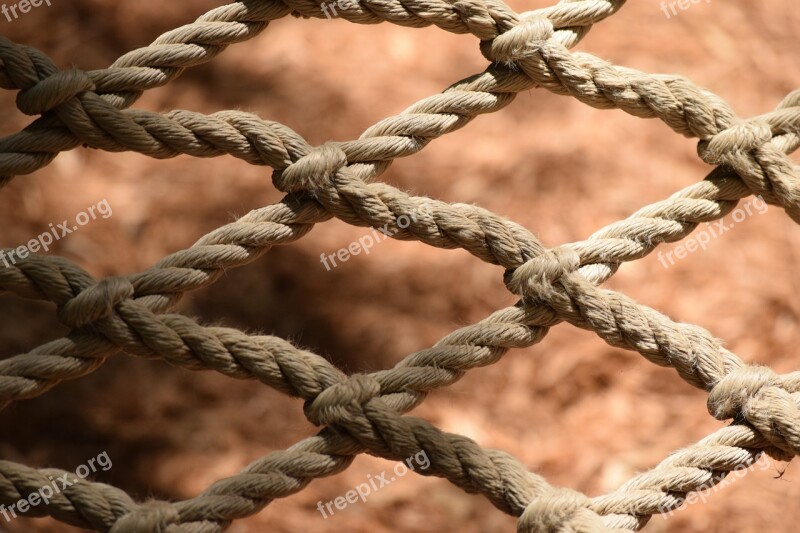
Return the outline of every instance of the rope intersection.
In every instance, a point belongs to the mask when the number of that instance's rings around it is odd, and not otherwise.
[[[119,350],[194,370],[215,370],[236,379],[254,379],[302,401],[305,417],[321,430],[315,436],[259,459],[238,474],[213,484],[195,498],[180,502],[136,502],[116,487],[87,481],[69,488],[29,512],[100,532],[216,532],[319,479],[343,471],[360,452],[398,461],[424,449],[432,465],[421,474],[442,476],[468,492],[482,494],[499,509],[518,518],[519,532],[638,532],[653,515],[677,508],[690,493],[716,484],[731,470],[755,463],[763,453],[786,460],[800,453],[800,372],[779,375],[764,367],[746,364],[701,326],[679,323],[621,293],[600,288],[623,263],[643,258],[663,243],[680,241],[701,223],[721,219],[743,199],[755,193],[800,223],[800,168],[787,156],[800,146],[800,89],[789,94],[771,113],[740,119],[722,98],[676,75],[654,75],[615,65],[587,53],[571,51],[595,24],[619,11],[625,0],[563,0],[551,7],[518,14],[499,0],[362,0],[339,16],[357,24],[388,22],[411,27],[434,25],[449,32],[473,34],[490,66],[368,128],[357,140],[313,146],[285,125],[235,110],[208,115],[185,110],[157,113],[131,108],[144,91],[169,83],[188,68],[209,61],[231,45],[251,39],[283,16],[323,17],[315,0],[242,0],[215,9],[99,70],[60,69],[42,52],[0,36],[0,88],[17,91],[18,110],[36,117],[24,130],[0,139],[0,184],[43,168],[62,152],[82,145],[109,151],[134,151],[154,158],[231,156],[273,169],[272,182],[285,198],[216,229],[142,273],[97,280],[65,258],[34,254],[0,270],[0,291],[55,303],[58,320],[72,331],[66,336],[0,361],[0,407],[38,396],[62,381],[90,374]],[[171,310],[183,294],[213,284],[225,271],[255,261],[273,246],[292,243],[332,217],[357,226],[389,227],[391,237],[448,249],[460,248],[489,263],[503,267],[505,285],[520,301],[447,335],[430,348],[410,354],[393,368],[369,374],[346,375],[320,356],[278,338],[205,325]],[[404,415],[433,391],[456,382],[471,369],[496,363],[510,349],[536,345],[561,321],[594,332],[610,345],[634,351],[657,365],[673,368],[686,382],[708,393],[708,413],[733,424],[674,454],[609,494],[591,498],[570,489],[554,487],[505,452],[484,448],[464,436],[443,432],[425,420]],[[510,104],[518,93],[535,87],[570,96],[596,108],[616,108],[638,117],[659,119],[676,132],[698,140],[698,156],[715,167],[703,180],[598,231],[585,240],[548,249],[524,227],[479,207],[414,196],[376,180],[396,158],[414,155],[432,141]],[[0,461],[0,503],[14,503],[65,472]],[[401,228],[397,219],[410,212],[423,213]]]

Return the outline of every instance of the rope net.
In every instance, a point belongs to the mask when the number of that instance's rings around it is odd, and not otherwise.
[[[258,459],[237,475],[218,481],[190,500],[137,502],[113,486],[87,481],[68,488],[28,512],[92,530],[116,532],[220,532],[237,519],[259,512],[272,501],[298,492],[314,479],[343,472],[360,452],[398,461],[425,450],[431,467],[417,473],[444,477],[467,492],[485,495],[499,510],[517,517],[520,532],[619,532],[640,530],[653,515],[677,509],[691,492],[711,487],[735,469],[754,464],[763,453],[785,461],[800,452],[800,371],[779,376],[768,368],[746,364],[704,328],[674,321],[620,293],[599,287],[624,263],[644,257],[661,244],[682,240],[701,223],[718,220],[753,193],[800,222],[800,170],[787,155],[800,147],[800,91],[791,92],[771,113],[741,120],[723,99],[679,76],[645,73],[571,50],[597,24],[621,8],[625,0],[563,0],[554,6],[518,14],[498,0],[363,0],[338,13],[348,21],[365,24],[388,22],[411,27],[432,26],[477,37],[489,67],[369,128],[356,140],[312,146],[287,126],[236,110],[207,115],[185,110],[157,113],[131,108],[144,91],[167,84],[183,72],[264,31],[270,21],[287,16],[324,17],[316,0],[244,0],[211,10],[192,23],[163,34],[150,45],[123,55],[106,70],[59,69],[43,52],[0,37],[0,87],[17,91],[17,108],[37,118],[21,132],[0,139],[0,182],[46,167],[61,152],[83,145],[110,151],[133,151],[156,158],[234,156],[252,164],[273,167],[273,185],[287,196],[215,230],[141,273],[98,280],[64,257],[32,255],[0,270],[0,291],[56,304],[58,320],[71,329],[69,335],[0,361],[0,405],[39,396],[62,381],[90,374],[119,350],[194,370],[215,370],[236,379],[253,379],[303,401],[304,416],[321,429],[316,435]],[[225,271],[252,262],[274,247],[299,240],[317,224],[335,218],[356,226],[388,228],[393,239],[420,241],[437,248],[462,248],[482,260],[503,267],[505,285],[520,301],[446,336],[430,348],[412,353],[390,370],[346,376],[324,358],[278,338],[205,325],[170,310],[185,293],[213,284]],[[455,383],[471,369],[495,363],[510,349],[535,345],[560,321],[593,331],[610,345],[634,351],[657,365],[672,368],[688,383],[707,392],[710,415],[734,422],[639,474],[611,493],[591,498],[573,490],[553,486],[505,452],[484,448],[464,436],[443,432],[425,420],[403,415],[423,401],[428,392]],[[570,96],[596,108],[616,108],[638,117],[659,119],[679,134],[698,139],[698,156],[716,168],[702,180],[601,229],[585,240],[547,249],[526,228],[479,207],[414,196],[376,180],[395,159],[420,152],[429,142],[509,104],[519,92],[535,88]],[[0,461],[0,503],[10,506],[65,472]]]

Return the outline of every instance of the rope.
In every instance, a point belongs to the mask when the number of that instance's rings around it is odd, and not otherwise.
[[[128,107],[146,90],[164,85],[176,77],[186,68],[207,62],[231,44],[247,40],[261,32],[271,20],[281,18],[291,11],[309,17],[323,17],[316,1],[243,0],[212,10],[193,23],[163,34],[149,46],[125,54],[106,70],[83,72],[75,70],[60,73],[50,59],[34,48],[18,45],[0,35],[0,87],[20,90],[17,105],[23,113],[34,115],[54,112],[35,121],[21,133],[0,139],[0,185],[9,181],[14,175],[30,173],[48,164],[60,152],[74,148],[83,143],[111,150],[134,149],[148,151],[148,136],[142,125],[127,120],[120,124],[114,111]],[[455,33],[472,33],[482,39],[493,39],[516,24],[518,16],[499,0],[420,1],[368,0],[342,14],[345,19],[360,23],[388,21],[405,26],[424,27],[432,24]],[[612,14],[621,6],[624,0],[583,0],[577,3],[566,3],[555,9],[543,10],[560,22],[559,39],[570,45],[576,44],[594,23]]]
[[[429,26],[476,36],[491,66],[367,129],[358,140],[312,146],[287,126],[234,110],[207,115],[179,110],[161,114],[129,108],[145,90],[167,84],[186,68],[206,62],[232,44],[254,38],[270,21],[287,15],[322,17],[312,0],[247,0],[220,7],[124,56],[104,71],[59,70],[43,52],[0,38],[0,87],[18,91],[17,106],[25,114],[42,115],[21,132],[0,139],[0,183],[45,166],[60,153],[82,144],[111,151],[135,151],[155,158],[232,156],[273,169],[273,185],[287,194],[280,203],[257,209],[138,274],[97,280],[65,258],[32,255],[0,271],[0,291],[56,304],[58,320],[71,329],[69,335],[0,362],[0,407],[41,394],[61,381],[87,375],[119,350],[194,370],[214,370],[238,379],[254,379],[304,401],[304,415],[321,430],[317,435],[259,459],[235,476],[216,482],[197,497],[181,502],[135,502],[120,489],[88,481],[73,485],[28,513],[99,531],[218,532],[278,499],[296,493],[314,479],[344,471],[359,452],[399,461],[424,449],[431,467],[418,473],[443,477],[468,492],[482,494],[499,509],[519,518],[518,531],[624,532],[642,529],[652,515],[678,508],[688,493],[717,484],[729,471],[753,464],[763,452],[786,461],[800,452],[800,371],[779,376],[767,368],[746,364],[704,328],[678,322],[617,292],[599,288],[623,263],[645,257],[661,243],[682,240],[701,223],[720,219],[743,198],[756,193],[800,223],[800,169],[787,156],[800,146],[800,91],[791,92],[773,112],[742,121],[721,98],[675,75],[650,75],[571,50],[594,24],[618,11],[622,0],[566,0],[548,8],[517,14],[498,0],[420,1],[365,0],[340,14],[350,22]],[[444,337],[435,346],[409,355],[390,370],[347,376],[320,356],[273,336],[249,335],[235,329],[205,326],[171,310],[184,293],[213,284],[224,271],[252,262],[274,246],[292,243],[333,217],[358,226],[385,227],[393,237],[447,249],[460,248],[489,263],[503,266],[505,284],[521,301]],[[453,384],[470,370],[498,362],[510,349],[533,346],[561,321],[593,331],[610,345],[635,351],[657,365],[673,368],[686,382],[708,392],[707,408],[713,417],[735,423],[678,452],[608,495],[590,498],[568,488],[553,487],[509,455],[403,414],[420,404],[429,392]],[[584,241],[548,248],[524,227],[479,207],[414,196],[374,180],[397,158],[415,154],[436,138],[463,127],[479,115],[509,106],[518,92],[534,87],[570,96],[597,108],[616,108],[642,118],[658,118],[679,134],[697,138],[700,158],[716,167],[705,179],[596,232]],[[0,504],[13,504],[65,472],[0,461]],[[411,212],[421,213],[401,228],[397,219]]]

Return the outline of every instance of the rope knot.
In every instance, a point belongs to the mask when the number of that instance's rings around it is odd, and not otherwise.
[[[698,145],[698,154],[703,161],[711,165],[718,165],[727,163],[728,156],[733,153],[740,152],[748,152],[758,148],[772,139],[772,129],[768,123],[761,121],[743,121],[718,133],[709,139],[700,141]]]
[[[363,374],[357,374],[351,376],[346,380],[329,387],[313,400],[306,402],[304,409],[307,419],[317,426],[330,425],[348,417],[350,413],[360,411],[362,404],[379,395],[381,389],[379,381],[374,377]]]
[[[488,3],[484,0],[456,0],[452,5],[453,10],[472,34],[482,40],[491,40],[504,31],[512,28],[517,18],[516,13],[505,4],[496,2]]]
[[[552,37],[554,32],[553,24],[549,19],[533,12],[522,15],[518,24],[508,31],[489,41],[481,41],[481,51],[486,58],[492,62],[509,64],[533,55],[537,50],[536,43],[543,43]]]
[[[306,191],[313,192],[321,188],[327,183],[332,182],[335,174],[342,168],[347,165],[347,157],[344,151],[335,143],[328,143],[312,148],[308,153],[293,164],[282,170],[275,170],[272,177],[275,187],[285,193]]]
[[[135,533],[147,531],[155,532],[166,531],[168,525],[178,523],[180,519],[179,513],[175,506],[168,502],[160,501],[151,501],[143,504],[139,505],[132,511],[118,519],[110,530],[110,533]]]
[[[591,500],[579,492],[566,488],[553,488],[550,492],[534,499],[527,507],[520,518],[517,532],[524,533],[560,533],[564,531],[574,531],[568,525],[581,509],[588,509]]]
[[[513,293],[524,297],[545,298],[554,291],[553,286],[563,275],[576,271],[581,263],[579,254],[571,248],[565,247],[559,247],[550,250],[528,261],[514,270],[506,273],[506,286]]]
[[[735,419],[747,419],[746,407],[749,402],[757,397],[765,388],[780,385],[780,379],[770,368],[752,365],[735,370],[717,382],[710,392],[707,402],[709,413],[718,420]]]
[[[30,88],[22,90],[17,94],[16,105],[22,112],[28,115],[39,115],[51,110],[80,95],[81,93],[95,89],[95,85],[91,78],[83,71],[76,69],[59,70],[51,75],[41,80]]]
[[[62,323],[74,329],[81,327],[106,317],[110,315],[114,307],[128,299],[133,297],[135,293],[134,288],[129,280],[123,277],[112,277],[103,280],[83,291],[60,307],[58,311],[59,318]]]

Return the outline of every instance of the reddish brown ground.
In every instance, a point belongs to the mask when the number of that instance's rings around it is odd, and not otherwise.
[[[415,413],[446,430],[470,436],[484,446],[506,450],[553,483],[599,495],[724,425],[707,415],[704,394],[633,353],[611,348],[593,334],[560,324],[537,347],[514,351],[495,366],[474,371],[456,385],[432,395]],[[659,122],[591,108],[571,99],[535,90],[521,94],[512,105],[432,144],[419,155],[397,162],[382,179],[404,189],[449,201],[475,203],[520,222],[550,245],[583,239],[601,227],[702,178],[709,169],[696,157],[694,141],[676,135]],[[3,412],[0,458],[69,470],[106,450],[114,467],[95,477],[143,497],[186,498],[271,451],[283,449],[315,431],[302,415],[301,404],[253,382],[238,382],[211,372],[191,372],[118,354],[98,371]],[[386,368],[451,331],[516,301],[501,284],[502,271],[459,251],[436,250],[417,243],[389,241],[327,273],[318,256],[345,246],[366,232],[336,221],[321,225],[299,243],[275,249],[264,258],[185,298],[180,309],[204,321],[281,335],[319,352],[350,372]],[[285,123],[314,143],[355,138],[369,125],[486,67],[474,37],[390,26],[357,26],[344,21],[286,19],[276,22],[254,41],[234,46],[208,65],[192,69],[170,86],[149,92],[137,105],[157,112],[177,108],[209,112],[236,107]],[[0,193],[1,246],[16,246],[105,198],[113,208],[113,217],[94,222],[59,243],[56,250],[100,277],[138,272],[236,216],[279,200],[268,171],[231,158],[156,161],[143,156],[78,149],[62,155],[43,171],[17,179]],[[800,367],[796,264],[800,261],[800,230],[776,207],[754,216],[666,271],[654,256],[623,267],[607,285],[679,319],[707,327],[745,360],[764,363],[784,372]],[[800,83],[797,44],[800,14],[791,0],[700,3],[667,20],[655,0],[634,2],[595,28],[578,48],[647,72],[680,73],[727,99],[743,117],[767,112]],[[514,531],[514,519],[442,480],[411,474],[325,521],[315,509],[393,464],[363,455],[345,473],[319,481],[230,528],[237,533],[262,531],[477,532]],[[34,10],[12,24],[0,19],[0,33],[48,52],[61,67],[99,68],[220,3],[209,0],[175,2],[76,0]],[[800,468],[774,462],[665,520],[656,516],[647,532],[794,531],[800,517]],[[0,296],[0,354],[7,357],[64,334],[50,305]],[[18,130],[29,120],[14,110],[14,93],[0,94],[3,135]],[[46,518],[0,525],[13,532],[71,530]],[[549,5],[551,0],[513,1],[516,10]]]

